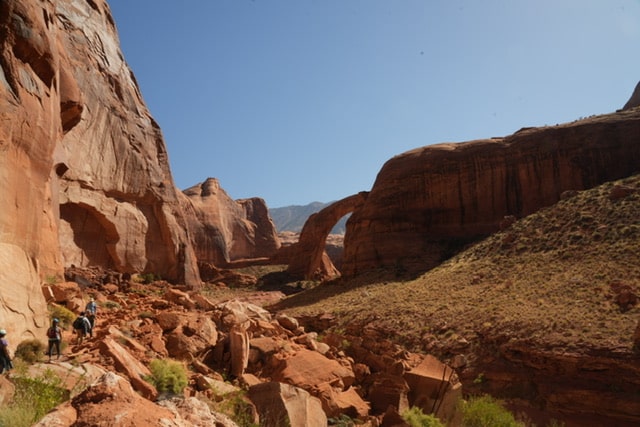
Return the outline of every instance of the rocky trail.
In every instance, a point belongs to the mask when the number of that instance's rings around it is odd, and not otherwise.
[[[318,332],[308,330],[295,318],[282,313],[271,313],[263,308],[285,298],[280,291],[231,293],[222,286],[193,291],[161,281],[144,283],[137,277],[125,279],[95,269],[76,271],[68,275],[75,280],[42,287],[53,313],[63,313],[63,355],[58,359],[55,354],[50,362],[45,354],[41,361],[27,367],[32,377],[50,371],[62,379],[72,398],[47,415],[38,425],[98,425],[96,420],[119,420],[115,425],[213,425],[226,426],[255,424],[274,425],[287,418],[292,426],[329,425],[336,419],[357,419],[370,426],[396,425],[402,411],[416,405],[448,421],[455,421],[455,404],[463,392],[454,370],[433,357],[411,353],[363,331],[361,343],[349,343],[333,332],[319,337]],[[151,362],[158,359],[176,361],[186,368],[188,384],[178,395],[159,390],[149,380]],[[93,335],[78,343],[70,325],[73,319],[70,313],[79,313],[91,296],[96,299],[99,308]],[[322,320],[331,322],[328,313]]]

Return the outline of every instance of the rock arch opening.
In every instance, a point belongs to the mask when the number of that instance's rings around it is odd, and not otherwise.
[[[289,262],[288,273],[293,277],[299,277],[307,279],[322,279],[337,275],[339,272],[326,254],[325,249],[327,238],[333,228],[341,218],[351,213],[364,204],[369,192],[361,192],[335,202],[309,217],[304,225],[294,252]]]

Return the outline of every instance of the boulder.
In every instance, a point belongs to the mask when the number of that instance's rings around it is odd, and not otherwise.
[[[196,355],[209,348],[215,346],[218,340],[218,330],[214,322],[207,315],[195,312],[189,313],[172,313],[162,314],[158,316],[159,323],[163,330],[167,331],[167,325],[165,321],[167,318],[175,320],[175,324],[172,323],[169,332],[165,332],[164,337],[166,342],[165,346],[169,356],[179,359],[190,360]]]
[[[304,349],[300,350],[279,360],[279,364],[272,376],[273,380],[297,386],[306,390],[311,390],[316,388],[320,385],[326,383],[340,390],[344,390],[353,384],[355,377],[352,369],[339,363],[337,360],[330,359],[315,351]]]
[[[196,306],[196,304],[186,292],[181,291],[177,289],[167,289],[164,295],[164,299],[174,304],[179,305],[183,307],[187,310],[193,310]]]
[[[54,363],[36,363],[27,367],[27,375],[32,378],[36,378],[52,374],[61,379],[61,387],[64,387],[70,394],[82,390],[89,385],[95,382],[107,372],[104,368],[98,365],[89,363],[84,363],[80,364],[63,361],[57,361]]]
[[[376,413],[384,413],[389,407],[393,407],[399,414],[410,408],[408,397],[409,387],[406,381],[400,376],[383,373],[376,373],[367,378],[367,395],[371,403],[372,410]]]
[[[168,409],[177,416],[175,422],[177,426],[191,427],[196,426],[235,427],[239,427],[233,420],[224,414],[212,412],[205,402],[194,397],[186,398],[175,397],[170,399],[162,400],[158,402],[158,406]]]
[[[209,426],[226,427],[237,427],[237,424],[225,415],[212,412],[205,403],[195,398],[172,398],[154,403],[138,395],[125,379],[111,372],[106,372],[86,389],[69,401],[57,407],[46,415],[33,426],[38,427],[98,426],[105,425],[117,427],[153,427],[157,426],[174,427]]]
[[[74,282],[63,282],[45,286],[49,289],[45,292],[53,295],[53,299],[46,302],[54,302],[60,304],[65,304],[73,299],[82,297],[82,292],[78,284]]]
[[[147,399],[153,400],[157,395],[157,391],[154,386],[144,380],[143,377],[152,375],[148,368],[130,354],[128,351],[112,338],[106,337],[100,343],[100,351],[102,355],[111,359],[116,370],[126,376],[134,389]]]
[[[337,418],[344,414],[353,419],[362,419],[369,415],[370,406],[358,393],[354,387],[349,387],[345,390],[339,390],[326,383],[319,385],[316,393],[322,404],[323,409],[329,418]]]
[[[249,336],[246,329],[240,324],[237,324],[232,326],[231,330],[229,332],[229,343],[231,359],[231,368],[230,373],[234,378],[241,377],[248,365],[249,357]]]
[[[462,386],[454,370],[431,355],[426,355],[420,364],[414,367],[404,374],[404,378],[409,387],[409,406],[421,408],[424,413],[433,413],[448,425],[457,417],[456,408],[462,396]]]
[[[137,394],[127,380],[113,372],[107,372],[97,381],[92,384],[85,390],[71,400],[70,404],[77,411],[77,421],[74,425],[104,425],[106,420],[110,420],[108,425],[119,426],[134,426],[147,427],[162,425],[176,426],[174,422],[176,415],[168,409],[159,406]]]
[[[219,308],[221,312],[221,320],[223,324],[230,327],[235,324],[242,324],[260,321],[271,322],[272,318],[271,314],[266,310],[256,305],[238,300],[237,298],[218,305],[217,308]]]
[[[267,382],[251,386],[248,391],[248,397],[255,405],[260,416],[260,425],[267,425],[271,426],[288,425],[292,427],[327,427],[327,416],[323,411],[320,401],[301,388],[277,382]]]
[[[296,319],[283,313],[278,313],[280,314],[276,315],[276,320],[281,326],[290,331],[294,331],[299,328],[300,325]]]

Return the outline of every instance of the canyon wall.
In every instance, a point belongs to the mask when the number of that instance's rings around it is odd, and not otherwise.
[[[56,24],[59,29],[60,43],[68,58],[69,80],[77,82],[82,98],[82,113],[74,126],[65,133],[58,143],[58,164],[64,164],[65,171],[57,181],[59,188],[60,222],[59,237],[64,264],[77,266],[96,265],[127,272],[150,272],[174,281],[196,284],[198,279],[195,256],[187,238],[186,225],[170,170],[165,144],[160,130],[145,105],[136,82],[121,53],[116,29],[107,4],[99,2],[68,1],[55,2]]]
[[[353,276],[370,269],[380,267],[394,268],[402,272],[422,272],[431,269],[469,243],[497,231],[505,216],[523,217],[541,208],[557,202],[565,191],[590,188],[601,183],[630,175],[640,170],[640,110],[634,109],[555,126],[523,129],[508,137],[422,147],[396,156],[385,163],[378,175],[371,191],[363,206],[355,211],[347,223],[342,273],[346,276]]]
[[[188,240],[185,220],[169,167],[165,145],[160,130],[147,109],[131,71],[123,59],[113,19],[106,3],[100,0],[18,1],[0,1],[0,191],[3,196],[0,214],[0,326],[10,330],[10,342],[14,345],[23,339],[40,335],[48,322],[46,306],[39,287],[42,281],[61,279],[64,265],[97,265],[125,272],[151,272],[197,287],[199,279],[194,252]]]
[[[188,226],[198,261],[202,263],[211,263],[220,267],[225,267],[230,262],[242,259],[269,257],[279,249],[280,243],[275,227],[268,214],[268,209],[264,200],[257,198],[234,200],[221,188],[218,180],[214,178],[209,178],[204,182],[184,190],[183,206],[188,218]]]

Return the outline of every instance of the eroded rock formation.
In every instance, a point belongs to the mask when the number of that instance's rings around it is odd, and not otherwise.
[[[348,222],[344,244],[343,275],[352,276],[368,269],[384,266],[403,272],[425,271],[435,266],[468,243],[498,230],[500,222],[507,215],[522,217],[558,201],[562,193],[569,190],[582,190],[610,180],[628,176],[637,171],[640,164],[640,111],[630,110],[551,127],[523,129],[508,137],[453,144],[442,144],[415,149],[392,158],[382,168],[364,205],[355,211]]]
[[[188,213],[188,225],[198,261],[202,263],[212,263],[218,266],[225,267],[229,262],[241,259],[267,257],[271,256],[281,245],[274,225],[269,216],[267,206],[263,199],[257,198],[245,199],[234,201],[221,187],[218,180],[214,178],[209,178],[204,182],[193,186],[183,192],[186,197],[183,201],[184,210]]]
[[[97,265],[127,272],[150,272],[175,281],[194,283],[198,281],[195,257],[187,238],[186,225],[170,170],[166,149],[161,132],[145,105],[136,82],[120,51],[116,29],[107,4],[101,1],[86,2],[68,0],[55,3],[55,19],[51,25],[58,35],[58,42],[69,61],[60,69],[70,70],[68,81],[76,83],[82,95],[82,114],[71,121],[77,123],[56,141],[56,170],[59,176],[63,164],[65,172],[58,177],[60,214],[59,240],[65,265]]]
[[[0,316],[1,325],[12,330],[14,342],[33,335],[45,324],[46,309],[41,294],[32,292],[40,282],[62,276],[63,267],[95,265],[124,272],[149,272],[173,281],[198,286],[200,282],[193,248],[188,238],[186,218],[180,202],[183,196],[174,185],[161,132],[145,105],[134,77],[122,55],[114,22],[108,6],[103,0],[29,1],[8,0],[0,3],[0,176],[0,188],[4,202],[0,211],[0,259],[10,267],[0,272],[1,301]],[[256,219],[261,211],[258,203],[247,202],[243,218]],[[261,250],[267,250],[268,243],[260,231],[252,230]],[[17,280],[14,271],[24,272]],[[250,241],[243,250],[249,251]]]
[[[298,242],[286,248],[289,255],[289,264],[288,271],[293,277],[316,278],[326,278],[335,276],[339,274],[331,262],[325,251],[325,244],[327,237],[334,226],[341,218],[357,209],[365,203],[368,193],[362,192],[335,202],[309,217],[302,230]]]

